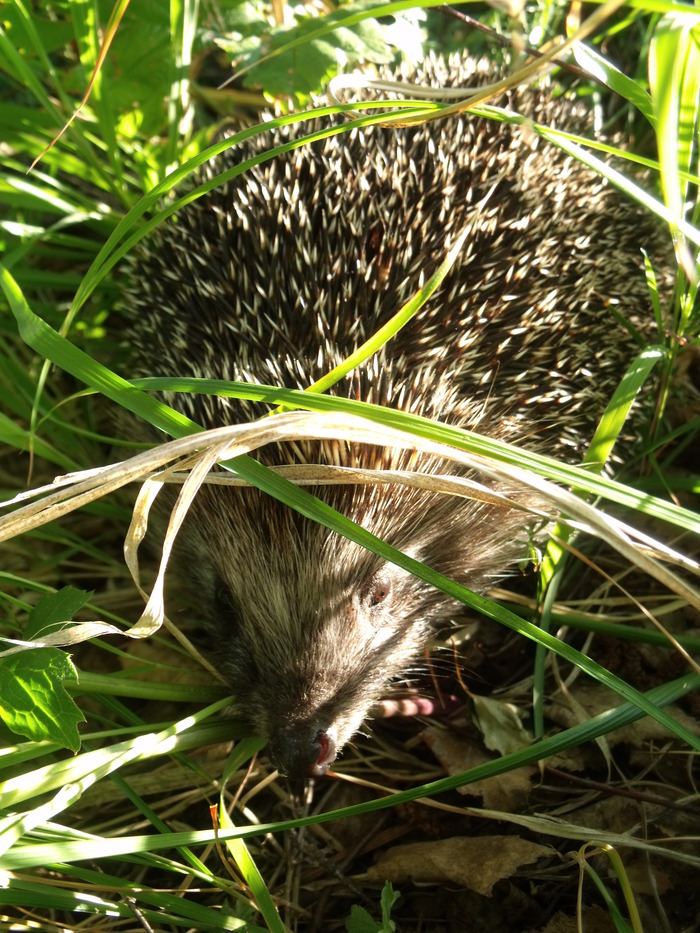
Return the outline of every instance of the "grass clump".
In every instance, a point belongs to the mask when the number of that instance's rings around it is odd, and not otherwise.
[[[304,791],[303,799],[278,778],[242,725],[220,716],[232,700],[191,647],[187,620],[163,628],[162,576],[147,560],[144,573],[157,581],[145,613],[137,588],[139,529],[133,528],[125,564],[120,551],[132,511],[122,488],[186,451],[193,426],[120,377],[118,306],[121,260],[141,238],[199,192],[184,193],[182,184],[210,155],[219,117],[232,111],[246,126],[264,94],[300,107],[333,71],[339,54],[386,63],[400,46],[445,45],[445,26],[401,5],[345,6],[293,18],[283,4],[263,13],[251,4],[90,6],[66,0],[34,7],[15,1],[2,10],[0,224],[4,304],[0,308],[0,394],[2,585],[0,828],[0,923],[16,928],[183,929],[209,930],[458,929],[466,916],[474,929],[553,930],[560,919],[623,929],[690,929],[700,853],[692,769],[698,745],[696,583],[697,405],[696,214],[697,13],[606,3],[585,43],[571,42],[567,61],[596,74],[598,85],[577,78],[579,93],[607,101],[606,118],[627,130],[629,146],[583,145],[545,127],[543,131],[663,217],[673,233],[678,268],[673,303],[664,308],[656,290],[657,269],[647,266],[657,335],[620,382],[589,457],[602,462],[632,397],[654,390],[644,463],[627,467],[624,486],[582,467],[554,466],[524,452],[517,464],[575,490],[565,503],[605,530],[610,549],[589,555],[563,524],[538,562],[540,584],[495,591],[474,606],[514,632],[482,647],[493,692],[466,680],[475,655],[445,663],[441,689],[467,698],[448,727],[378,720],[372,742],[358,742],[333,778]],[[556,4],[508,20],[500,13],[483,18],[476,48],[502,57],[502,39],[528,42],[547,55],[562,32],[563,9]],[[120,448],[108,409],[120,404],[168,431],[183,446],[93,473]],[[239,474],[351,536],[359,533],[283,478],[266,475],[253,460],[237,463]],[[665,549],[592,512],[587,496],[601,496],[636,514],[633,523],[674,543]],[[412,419],[364,410],[381,423],[470,450],[471,439]],[[341,401],[261,387],[259,396],[274,406],[344,407]],[[234,57],[247,78],[221,91],[209,78]],[[408,559],[408,568],[461,597],[460,588]],[[640,165],[652,173],[654,196],[635,180]],[[360,541],[399,561],[387,546],[360,535]],[[294,420],[282,411],[275,425],[283,433]],[[473,38],[468,22],[447,31]]]

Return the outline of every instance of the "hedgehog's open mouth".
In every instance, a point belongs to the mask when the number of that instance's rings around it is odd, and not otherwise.
[[[337,748],[335,740],[328,732],[320,731],[315,737],[315,743],[320,749],[320,754],[318,760],[311,766],[309,774],[313,777],[322,776],[326,774],[330,766],[336,758]]]
[[[336,757],[338,749],[335,728],[328,731],[321,729],[312,732],[307,723],[301,723],[276,731],[267,742],[268,753],[271,759],[280,772],[294,778],[319,777],[325,775]]]

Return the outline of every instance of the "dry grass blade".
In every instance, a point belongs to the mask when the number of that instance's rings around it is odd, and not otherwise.
[[[215,465],[249,453],[268,444],[307,440],[345,440],[360,443],[415,449],[460,465],[508,488],[507,493],[461,477],[400,472],[386,474],[311,466],[276,471],[294,483],[369,482],[408,484],[431,491],[496,503],[505,508],[520,508],[536,519],[551,523],[566,518],[588,533],[597,535],[634,564],[699,609],[700,594],[660,562],[659,557],[698,574],[698,563],[590,506],[579,497],[521,468],[414,436],[392,428],[384,428],[379,442],[375,423],[354,416],[308,412],[279,413],[252,425],[236,425],[219,428],[171,441],[119,463],[57,479],[55,486],[44,486],[33,492],[38,498],[0,519],[0,541],[46,523],[135,481],[147,479],[138,498],[124,548],[127,565],[148,606],[136,625],[125,633],[131,637],[143,638],[158,630],[164,617],[163,591],[165,574],[175,538],[199,488],[205,481],[226,482],[228,478],[210,473]],[[157,580],[149,596],[142,591],[139,580],[137,550],[146,533],[150,508],[162,486],[170,481],[183,483],[167,529]],[[106,623],[92,621],[49,636],[41,645],[73,644],[96,635],[120,631]],[[23,503],[31,494],[24,493],[4,505]]]

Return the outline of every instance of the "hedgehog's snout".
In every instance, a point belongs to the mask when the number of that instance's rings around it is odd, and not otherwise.
[[[268,740],[268,752],[275,765],[281,773],[294,777],[319,777],[325,775],[337,755],[337,738],[333,729],[324,730],[308,723],[299,723],[280,728]]]

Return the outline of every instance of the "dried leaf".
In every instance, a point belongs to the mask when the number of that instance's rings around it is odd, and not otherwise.
[[[516,705],[512,703],[487,697],[473,695],[472,699],[476,723],[482,733],[486,747],[492,751],[497,751],[501,756],[519,751],[532,743],[533,739],[532,735],[524,728]]]
[[[595,905],[590,907],[584,906],[580,911],[580,926],[576,916],[568,916],[561,912],[556,913],[547,924],[541,933],[578,933],[582,930],[586,933],[592,932],[599,933],[616,933],[616,927],[609,914],[599,906]]]
[[[460,787],[457,791],[464,795],[481,797],[485,808],[513,813],[521,811],[524,807],[531,790],[531,774],[535,772],[533,767],[523,767]],[[443,729],[430,728],[423,731],[422,736],[442,765],[449,774],[457,774],[493,759],[478,746]]]
[[[642,748],[651,740],[668,741],[668,730],[648,716],[630,725],[607,735],[606,739],[611,747],[623,743]],[[619,705],[623,702],[616,694],[601,684],[583,684],[570,690],[574,702],[583,709],[587,716],[591,718]],[[567,728],[579,725],[579,718],[572,709],[568,698],[557,694],[547,706],[547,715],[555,722]],[[700,725],[697,720],[689,716],[676,707],[670,706],[666,710],[675,720],[694,735],[700,735]]]
[[[458,837],[442,840],[397,846],[382,854],[376,864],[369,869],[368,876],[371,881],[412,882],[421,883],[455,883],[489,897],[493,888],[498,881],[511,876],[520,866],[534,862],[542,857],[551,855],[552,851],[549,847],[536,844],[515,836],[490,836],[486,837]]]

